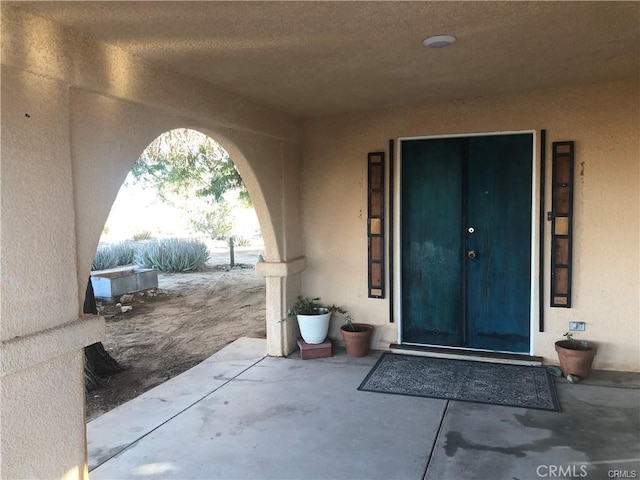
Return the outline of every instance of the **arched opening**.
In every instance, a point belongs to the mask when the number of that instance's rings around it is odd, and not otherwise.
[[[256,316],[255,299],[257,291],[261,296],[262,308],[258,314],[262,323],[262,336],[266,335],[264,279],[241,267],[252,266],[267,248],[267,238],[261,243],[254,238],[247,238],[247,225],[225,223],[220,214],[239,208],[237,204],[250,202],[257,206],[248,184],[245,191],[236,160],[229,155],[222,146],[203,133],[185,129],[169,130],[155,139],[145,150],[120,189],[112,210],[122,207],[121,194],[128,195],[130,232],[112,231],[111,216],[105,223],[101,238],[109,243],[98,245],[97,252],[108,251],[111,246],[126,246],[133,251],[123,265],[96,264],[103,257],[95,255],[91,282],[94,288],[104,278],[95,272],[96,268],[120,271],[136,266],[160,269],[158,287],[133,282],[135,290],[126,292],[116,289],[96,292],[101,312],[107,319],[106,353],[113,353],[115,360],[124,364],[128,370],[109,382],[107,390],[97,388],[87,398],[87,418],[92,418],[136,396],[207,358],[228,343],[248,331],[233,325],[235,310],[246,309],[241,313],[247,324],[247,308],[255,307],[249,315]],[[193,243],[204,244],[213,257],[195,274],[162,273],[163,269],[176,272],[175,266],[162,264],[166,257],[151,265],[140,263],[149,260],[150,249],[159,257],[157,249],[167,237],[190,237]],[[137,201],[132,183],[154,190],[167,208],[158,212],[166,217],[172,209],[175,219],[183,220],[182,225],[166,225],[161,229],[149,229],[149,218],[136,222],[136,215],[148,215],[149,209],[141,214],[132,207]],[[227,272],[236,270],[242,279],[221,276],[220,266],[227,264]],[[140,311],[143,326],[137,325],[133,317]],[[213,303],[211,299],[224,290],[222,301]],[[231,245],[235,253],[235,270],[229,256]],[[198,297],[191,304],[185,300],[196,291]],[[227,313],[219,306],[226,302],[230,305]],[[158,359],[144,357],[162,353]],[[208,334],[212,327],[216,328],[215,334]],[[172,250],[172,255],[180,254],[180,250]],[[165,316],[161,314],[162,309],[169,310]],[[118,347],[117,342],[125,343],[125,347]],[[228,237],[236,239],[228,244]]]
[[[287,136],[274,136],[258,130],[242,128],[217,118],[210,119],[211,126],[203,127],[203,121],[182,121],[174,116],[138,104],[114,101],[83,92],[74,99],[72,125],[74,133],[72,144],[73,199],[75,214],[76,258],[78,311],[82,313],[82,304],[92,263],[102,230],[118,191],[137,158],[152,141],[162,133],[175,128],[193,128],[215,139],[231,156],[253,201],[264,241],[265,261],[256,269],[258,274],[267,277],[267,350],[270,355],[286,355],[295,348],[295,331],[287,325],[278,323],[284,314],[287,298],[297,295],[300,289],[300,273],[307,265],[302,253],[299,217],[299,193],[297,189],[299,152],[296,140]]]

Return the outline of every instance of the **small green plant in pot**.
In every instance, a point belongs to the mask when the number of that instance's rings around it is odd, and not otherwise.
[[[346,313],[345,310],[334,305],[327,305],[320,303],[320,297],[310,297],[298,296],[297,301],[287,310],[287,315],[282,321],[292,317],[297,317],[301,335],[304,341],[309,344],[319,344],[324,342],[328,333],[330,319],[333,312]]]
[[[597,346],[592,342],[581,340],[575,340],[570,332],[566,332],[563,336],[567,339],[555,342],[555,349],[558,355],[561,368],[564,374],[569,379],[574,380],[584,379],[588,377],[592,365],[593,359],[597,352]]]
[[[347,355],[354,357],[362,357],[367,355],[369,350],[373,329],[372,325],[361,323],[354,323],[351,316],[347,315],[345,319],[346,324],[341,327],[341,332],[344,342]]]

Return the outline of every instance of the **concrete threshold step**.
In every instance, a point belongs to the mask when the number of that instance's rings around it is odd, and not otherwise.
[[[390,344],[390,352],[400,354],[450,359],[454,359],[518,365],[533,366],[542,366],[542,357],[511,353],[491,352],[440,347],[436,347],[396,344]]]

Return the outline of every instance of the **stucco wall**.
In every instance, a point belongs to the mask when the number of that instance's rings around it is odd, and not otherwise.
[[[268,247],[266,262],[257,269],[267,277],[267,329],[276,341],[270,354],[292,350],[296,329],[277,322],[300,289],[351,309],[356,319],[377,323],[376,346],[383,349],[396,339],[395,326],[387,324],[388,300],[366,299],[366,152],[387,148],[388,139],[400,136],[547,128],[550,141],[576,139],[578,162],[585,165],[576,192],[576,234],[575,307],[570,310],[546,309],[548,332],[535,336],[535,353],[552,357],[552,341],[560,336],[570,318],[587,321],[587,336],[602,343],[596,367],[638,370],[638,207],[638,86],[627,82],[312,120],[306,124],[301,176],[305,192],[300,205],[298,127],[293,119],[201,82],[143,64],[119,50],[92,42],[47,21],[2,5],[2,48],[1,245],[0,364],[2,437],[0,466],[2,478],[82,476],[85,468],[82,357],[82,347],[100,339],[104,332],[102,322],[78,318],[89,265],[113,198],[135,158],[154,137],[170,127],[195,127],[219,140],[237,162],[256,204]]]
[[[20,72],[14,72],[2,68],[2,90],[11,93],[2,96],[2,255],[0,259],[3,279],[2,290],[0,337],[5,339],[28,334],[50,327],[57,326],[77,318],[77,295],[75,271],[67,266],[75,263],[75,232],[68,121],[67,90],[55,82]],[[8,321],[11,317],[30,321]],[[37,258],[45,251],[46,259]],[[49,135],[41,135],[48,129]]]
[[[8,479],[45,478],[79,478],[83,473],[85,461],[85,422],[82,407],[84,400],[84,392],[82,387],[84,354],[81,349],[49,360],[45,368],[37,366],[3,377],[1,393],[2,437],[1,451],[2,463],[2,478]]]
[[[593,366],[602,369],[640,371],[639,328],[639,223],[640,109],[638,83],[627,81],[488,98],[466,100],[308,120],[303,130],[304,147],[302,172],[303,234],[309,268],[303,275],[303,291],[351,310],[355,319],[377,325],[373,347],[384,349],[397,340],[397,324],[389,324],[389,299],[367,299],[367,251],[366,224],[367,152],[388,150],[388,140],[400,137],[529,130],[547,129],[547,189],[546,210],[550,210],[550,176],[551,142],[573,139],[576,143],[576,175],[574,223],[573,309],[545,307],[545,333],[538,333],[536,315],[533,354],[543,356],[546,362],[557,364],[553,344],[568,328],[569,320],[586,321],[586,331],[574,337],[595,340],[601,347]],[[545,234],[546,256],[545,305],[549,297],[549,227],[547,223]],[[333,321],[331,335],[339,339],[339,322]]]
[[[266,245],[267,315],[270,354],[280,355],[291,349],[292,328],[278,323],[289,298],[299,292],[300,274],[289,265],[303,266],[299,221],[297,124],[293,119],[201,82],[146,65],[116,49],[96,43],[45,20],[2,5],[2,76],[1,215],[2,221],[0,331],[1,340],[0,371],[2,398],[0,417],[2,427],[0,469],[3,478],[80,478],[85,472],[83,347],[102,339],[105,325],[101,318],[81,318],[81,308],[92,259],[106,218],[121,184],[136,158],[155,137],[170,128],[192,127],[216,138],[230,153],[248,187],[257,210]]]
[[[72,168],[69,149],[68,92],[63,86],[51,80],[2,68],[2,187],[1,300],[0,308],[2,349],[0,416],[2,421],[1,468],[3,478],[47,478],[51,465],[56,465],[59,477],[74,468],[82,469],[84,464],[83,367],[82,341],[57,350],[60,343],[58,335],[48,336],[37,332],[62,329],[78,319],[78,301],[76,275],[75,219],[73,208]],[[88,329],[86,340],[98,340]],[[43,457],[33,460],[33,452],[40,452]],[[16,344],[15,337],[21,338],[21,346]]]

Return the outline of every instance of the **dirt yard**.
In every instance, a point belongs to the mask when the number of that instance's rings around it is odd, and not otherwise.
[[[237,267],[228,269],[229,254],[222,248],[215,249],[204,270],[192,273],[158,274],[158,290],[133,295],[132,301],[122,304],[133,308],[122,314],[120,306],[103,304],[101,313],[106,319],[107,334],[103,346],[126,370],[105,380],[102,386],[87,393],[87,422],[196,365],[239,337],[265,338],[265,278],[256,276],[254,268],[262,249],[237,246],[235,258]]]

